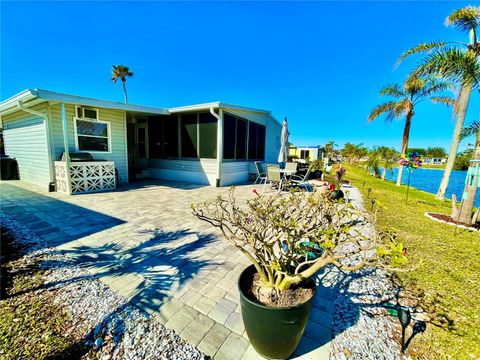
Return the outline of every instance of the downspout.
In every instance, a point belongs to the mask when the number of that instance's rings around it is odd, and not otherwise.
[[[70,161],[69,149],[68,138],[66,115],[65,109],[65,105],[62,101],[61,108],[62,126],[64,142],[64,149],[65,165],[66,169],[67,187],[67,191],[68,195],[72,195],[71,184]]]
[[[217,166],[216,183],[216,187],[221,187],[221,168],[223,157],[223,110],[219,108],[219,112],[218,114],[215,112],[213,107],[210,107],[210,113],[216,118],[218,122],[217,131]]]
[[[47,143],[47,147],[48,151],[47,152],[49,167],[50,171],[49,172],[50,182],[54,182],[54,166],[52,158],[52,151],[50,133],[49,119],[47,114],[25,107],[21,101],[17,101],[17,107],[23,111],[42,118],[44,122],[45,126],[46,135]]]

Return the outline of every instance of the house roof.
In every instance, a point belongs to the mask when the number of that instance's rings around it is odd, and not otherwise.
[[[80,96],[66,94],[39,89],[28,89],[20,93],[1,102],[0,105],[0,115],[5,115],[14,112],[18,110],[17,103],[19,101],[23,102],[25,105],[30,106],[46,101],[60,102],[72,104],[78,104],[96,107],[116,109],[151,114],[164,115],[168,115],[169,113],[168,109],[163,108],[123,103]]]
[[[272,113],[267,110],[260,109],[247,107],[231,104],[220,102],[209,102],[211,103],[206,103],[191,105],[184,106],[171,108],[167,109],[172,113],[175,113],[189,111],[207,110],[211,108],[234,109],[243,110],[251,112],[263,113],[269,115]]]
[[[266,110],[247,107],[219,102],[212,102],[178,107],[168,108],[164,108],[131,104],[73,95],[45,90],[39,89],[28,89],[1,102],[0,103],[0,115],[6,115],[18,111],[17,103],[20,101],[29,107],[47,101],[90,106],[94,107],[107,108],[129,111],[148,114],[167,115],[182,112],[207,110],[211,108],[234,109],[269,115],[278,122],[272,115],[270,111]]]

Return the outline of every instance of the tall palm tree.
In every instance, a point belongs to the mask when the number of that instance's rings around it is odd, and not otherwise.
[[[404,117],[406,118],[402,139],[401,151],[403,154],[407,152],[410,132],[411,122],[414,115],[414,110],[416,105],[426,100],[429,100],[434,103],[441,103],[447,105],[453,105],[454,101],[451,97],[440,95],[451,87],[449,83],[444,81],[431,78],[424,78],[417,76],[411,76],[404,82],[403,87],[397,84],[385,86],[380,92],[380,96],[388,96],[393,99],[376,106],[371,112],[368,117],[368,121],[372,121],[382,115],[386,115],[386,121],[392,121],[396,118]],[[401,185],[403,171],[403,167],[399,167],[398,175],[396,183],[398,187]]]
[[[128,66],[122,65],[113,65],[111,73],[112,73],[112,77],[111,79],[113,83],[116,83],[118,79],[120,79],[122,83],[123,86],[124,98],[125,103],[128,103],[128,98],[126,88],[126,81],[127,77],[132,77],[134,74],[130,71]]]
[[[449,154],[443,176],[437,194],[438,199],[443,201],[458,150],[462,130],[472,90],[479,85],[480,73],[480,66],[479,62],[480,50],[477,34],[477,29],[480,24],[480,7],[469,6],[464,8],[453,11],[446,20],[447,25],[452,26],[461,31],[468,32],[469,36],[469,43],[454,42],[440,42],[422,43],[408,50],[400,57],[399,62],[411,55],[419,53],[430,53],[413,73],[417,75],[438,75],[456,82],[461,86],[454,112],[457,118],[454,130]]]
[[[470,163],[468,177],[467,177],[459,211],[454,220],[468,224],[472,224],[472,212],[476,195],[477,188],[480,180],[477,170],[480,165],[480,121],[474,121],[467,127],[462,130],[461,138],[467,137],[475,134],[476,136],[475,148],[473,154],[472,160]]]

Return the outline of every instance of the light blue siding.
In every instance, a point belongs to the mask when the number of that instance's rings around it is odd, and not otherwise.
[[[18,164],[20,179],[40,186],[46,190],[51,180],[46,130],[44,119],[24,112],[18,112],[6,116],[2,119],[4,128],[3,132],[6,154],[17,159]],[[38,106],[35,110],[41,110]]]
[[[99,120],[110,122],[110,136],[111,140],[110,147],[110,152],[91,152],[92,155],[95,160],[101,160],[114,161],[117,170],[119,174],[119,179],[122,184],[128,182],[128,167],[126,151],[125,124],[125,111],[101,108],[99,110]],[[64,146],[60,104],[50,106],[50,111],[52,118],[52,139],[54,150],[54,160],[59,160],[64,150]],[[74,125],[75,105],[70,104],[66,104],[65,108],[67,124],[69,151],[76,152]]]

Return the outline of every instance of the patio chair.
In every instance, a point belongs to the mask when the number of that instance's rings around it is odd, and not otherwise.
[[[297,171],[298,163],[294,162],[287,162],[285,165],[285,170],[291,171],[292,170]]]
[[[312,170],[313,166],[309,166],[307,170],[305,174],[306,175],[301,176],[299,175],[295,175],[291,176],[289,180],[293,186],[303,186],[310,190],[312,186],[313,185],[309,183],[309,177]]]
[[[255,161],[255,166],[257,174],[256,181],[255,179],[254,185],[258,183],[266,182],[267,180],[266,173],[263,171],[262,164],[260,161]]]
[[[266,187],[267,183],[270,183],[272,189],[274,185],[278,187],[278,191],[282,190],[283,182],[283,178],[280,171],[280,167],[277,165],[267,165],[266,180],[264,184],[264,192]]]

